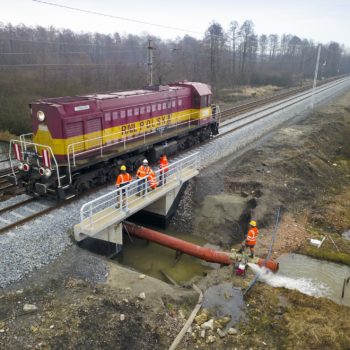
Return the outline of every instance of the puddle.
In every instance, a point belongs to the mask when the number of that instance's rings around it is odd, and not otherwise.
[[[124,236],[123,257],[119,262],[123,265],[127,266],[148,275],[167,282],[172,280],[179,284],[185,283],[197,275],[201,276],[205,275],[207,271],[211,270],[212,266],[205,265],[200,259],[184,254],[177,258],[175,250],[157,244],[133,237],[132,241],[126,236]],[[206,244],[206,241],[198,237],[190,235],[177,235],[170,233],[174,237],[181,239],[203,246]]]
[[[274,274],[267,270],[261,268],[254,264],[248,264],[256,273],[260,272],[261,274],[259,279],[274,287],[284,287],[288,289],[295,289],[305,294],[317,297],[325,297],[339,304],[350,306],[350,283],[346,285],[345,289],[344,298],[341,298],[343,287],[344,279],[350,277],[350,267],[334,263],[316,259],[297,254],[285,254],[278,259],[280,266],[278,273]]]
[[[212,315],[216,318],[220,318],[226,316],[231,316],[231,321],[227,324],[226,329],[232,326],[238,322],[244,313],[245,304],[243,298],[242,291],[238,288],[233,287],[231,283],[224,283],[226,284],[217,285],[210,287],[206,290],[204,294],[203,303],[202,307],[208,309]]]
[[[346,231],[342,234],[342,236],[343,238],[347,240],[350,240],[350,230]]]

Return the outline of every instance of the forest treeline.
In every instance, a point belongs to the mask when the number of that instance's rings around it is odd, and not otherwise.
[[[76,33],[67,29],[32,27],[22,25],[0,24],[0,130],[7,130],[17,134],[30,131],[30,124],[28,103],[37,98],[89,93],[89,92],[139,88],[146,84],[148,38],[152,40],[154,63],[154,83],[161,84],[185,79],[210,83],[218,97],[221,90],[245,84],[257,85],[270,84],[285,86],[300,84],[302,80],[312,78],[314,74],[318,43],[293,35],[259,34],[255,33],[253,21],[248,20],[241,24],[234,20],[226,30],[218,23],[212,22],[201,40],[188,35],[174,40],[164,40],[154,36],[121,35],[117,33],[108,35],[97,33]],[[332,76],[350,72],[350,56],[343,46],[336,42],[322,44],[320,64],[319,78]]]

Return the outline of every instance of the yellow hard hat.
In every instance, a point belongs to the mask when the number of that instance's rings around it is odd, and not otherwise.
[[[254,227],[258,224],[255,223],[257,222],[253,220],[249,222],[249,226],[250,225]]]
[[[120,168],[121,171],[126,171],[126,166],[124,165],[123,164]]]

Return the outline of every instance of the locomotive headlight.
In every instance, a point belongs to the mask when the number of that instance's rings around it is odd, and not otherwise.
[[[38,111],[37,113],[37,117],[39,121],[39,122],[43,122],[45,119],[45,115],[43,111]]]
[[[19,163],[18,165],[18,169],[20,170],[24,170],[23,169],[24,164],[23,163]]]
[[[52,173],[50,169],[45,169],[45,175],[46,177],[50,177]]]

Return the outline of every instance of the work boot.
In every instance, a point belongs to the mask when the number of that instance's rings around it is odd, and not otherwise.
[[[250,256],[250,258],[254,258],[254,253],[251,253]]]

